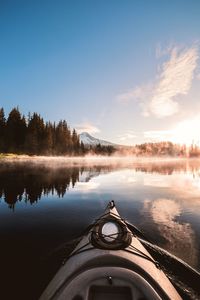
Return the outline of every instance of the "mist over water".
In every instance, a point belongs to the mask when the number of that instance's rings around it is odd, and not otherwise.
[[[36,299],[56,270],[45,270],[44,261],[53,252],[67,242],[76,237],[97,217],[103,212],[107,204],[111,199],[115,200],[119,211],[121,215],[136,226],[154,243],[180,258],[199,271],[200,268],[200,160],[190,159],[147,159],[103,157],[71,158],[23,157],[19,159],[10,159],[0,160],[0,233],[1,253],[0,262],[2,269],[4,286],[6,291],[23,299]],[[12,285],[12,289],[7,288]]]

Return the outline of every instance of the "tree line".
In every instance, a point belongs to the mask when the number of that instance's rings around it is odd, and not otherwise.
[[[28,114],[28,118],[22,115],[18,108],[14,107],[9,113],[7,119],[5,116],[4,109],[0,107],[0,153],[10,153],[36,155],[56,155],[83,156],[89,153],[96,155],[111,155],[115,152],[121,155],[152,156],[167,156],[190,157],[200,157],[200,148],[196,145],[192,145],[188,148],[186,145],[174,144],[171,142],[166,141],[154,143],[145,143],[129,147],[123,147],[123,146],[116,148],[112,146],[104,146],[100,144],[93,146],[84,145],[80,140],[78,134],[75,129],[71,130],[66,120],[61,120],[57,123],[53,122],[45,122],[43,118],[38,113]]]
[[[0,153],[14,153],[18,154],[41,155],[84,155],[91,151],[95,154],[110,154],[115,150],[108,147],[98,145],[92,149],[84,146],[84,143],[80,142],[79,137],[75,129],[71,130],[66,120],[60,120],[57,124],[54,122],[45,122],[43,118],[37,113],[29,114],[27,118],[18,110],[20,109],[15,107],[9,112],[7,120],[5,116],[4,109],[0,107]]]
[[[135,146],[133,150],[134,154],[138,156],[164,156],[183,157],[199,157],[200,155],[200,149],[197,145],[193,144],[189,146],[187,146],[184,144],[175,144],[169,141],[162,141],[164,142],[150,143],[145,143],[138,145]]]
[[[128,156],[157,157],[164,157],[168,156],[173,157],[200,157],[200,148],[198,145],[194,144],[188,145],[188,146],[184,144],[176,144],[169,141],[163,141],[159,142],[150,142],[134,145],[136,146],[125,146],[127,147],[120,146],[118,149],[118,153],[121,155]]]

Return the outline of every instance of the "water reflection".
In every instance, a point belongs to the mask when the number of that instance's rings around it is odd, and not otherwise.
[[[43,160],[36,164],[33,160],[14,162],[0,161],[0,239],[1,247],[0,264],[3,269],[2,274],[6,274],[6,282],[10,282],[10,273],[15,283],[14,295],[10,298],[28,299],[37,299],[43,288],[40,284],[40,280],[49,280],[53,274],[46,274],[41,278],[38,274],[42,274],[41,269],[46,270],[40,262],[39,257],[45,258],[51,252],[75,237],[97,217],[102,213],[108,201],[114,199],[121,215],[136,226],[146,234],[147,238],[187,262],[200,271],[199,241],[200,237],[200,160],[146,161],[139,161],[119,158],[121,159],[87,160]],[[21,280],[27,288],[21,288]],[[8,286],[4,291],[12,293]],[[29,291],[33,292],[32,298]]]
[[[3,198],[10,208],[14,208],[16,202],[21,201],[29,202],[31,204],[38,201],[42,195],[47,195],[56,193],[59,197],[63,197],[70,184],[73,188],[79,177],[79,170],[75,169],[68,169],[67,171],[63,169],[54,170],[53,172],[47,168],[43,167],[34,168],[22,166],[18,166],[14,168],[1,169],[0,174],[0,193],[2,198]]]
[[[169,251],[170,253],[174,253],[177,257],[181,258],[186,262],[193,266],[197,266],[198,262],[198,245],[195,233],[190,223],[183,223],[179,221],[179,217],[181,216],[182,210],[180,203],[174,200],[170,199],[156,199],[152,201],[146,200],[144,202],[144,212],[148,212],[152,218],[154,223],[156,224],[156,228],[164,239],[164,243],[163,243],[165,250]]]
[[[171,175],[174,173],[185,173],[189,172],[193,174],[195,176],[200,176],[200,160],[194,159],[187,160],[185,159],[176,159],[172,160],[161,160],[146,162],[136,163],[136,168],[135,166],[136,171],[141,171],[147,173],[154,173],[166,175]]]
[[[26,164],[15,164],[10,165],[6,164],[7,165],[1,165],[0,174],[0,197],[7,203],[9,208],[14,209],[15,205],[18,201],[24,201],[31,204],[35,203],[44,196],[55,195],[59,197],[64,197],[64,196],[68,190],[74,188],[78,182],[78,188],[83,190],[91,188],[95,188],[98,186],[91,183],[89,183],[92,178],[97,176],[102,173],[106,173],[111,171],[112,167],[105,166],[83,167],[62,167],[60,166],[52,168],[52,166],[45,165],[33,166]]]
[[[76,161],[49,161],[45,159],[36,164],[34,160],[18,162],[0,161],[0,199],[2,199],[7,203],[9,208],[14,209],[17,202],[23,201],[31,204],[36,203],[44,196],[54,195],[60,198],[65,196],[67,191],[74,188],[81,192],[98,189],[100,183],[91,179],[98,177],[101,174],[106,174],[114,172],[110,182],[107,177],[105,183],[109,184],[113,187],[116,183],[119,185],[125,184],[129,185],[138,183],[138,177],[136,173],[142,173],[146,174],[143,178],[143,186],[151,186],[155,188],[170,188],[176,190],[183,188],[187,187],[187,193],[191,192],[193,195],[200,187],[200,160],[180,160],[166,161],[162,160],[157,162],[147,161],[137,161],[125,159],[113,160],[103,160]],[[128,176],[124,173],[116,172],[116,171],[127,170],[131,170]],[[179,182],[174,176],[178,174],[184,174]],[[170,175],[170,177],[160,176],[156,175]],[[115,177],[114,185],[112,182]]]

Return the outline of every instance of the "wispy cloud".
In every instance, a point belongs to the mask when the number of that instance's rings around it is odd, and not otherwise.
[[[79,134],[83,132],[88,132],[90,134],[99,133],[100,131],[100,129],[88,122],[86,122],[84,123],[75,125],[75,127],[77,131]]]
[[[127,141],[127,142],[136,138],[138,136],[132,131],[130,130],[122,134],[118,135],[118,137],[119,141],[120,141],[122,142]]]
[[[174,48],[174,44],[170,43],[172,44],[170,44],[166,47],[162,47],[161,43],[158,43],[156,46],[156,52],[155,50],[156,58],[160,59],[158,58],[162,58],[160,57],[164,56],[171,53],[172,49]]]
[[[124,93],[120,94],[117,98],[119,102],[123,103],[127,103],[131,101],[138,101],[142,109],[143,116],[149,116],[150,114],[154,115],[159,118],[170,116],[178,112],[180,107],[177,101],[177,96],[182,95],[187,95],[191,87],[195,69],[196,69],[199,55],[198,52],[198,47],[195,45],[189,48],[179,49],[176,47],[169,46],[167,49],[163,50],[159,47],[157,47],[157,58],[167,54],[170,56],[168,60],[159,67],[157,76],[154,81],[149,82],[145,84],[138,86]]]
[[[135,89],[130,89],[130,90],[124,93],[122,93],[117,96],[117,100],[122,103],[128,103],[133,100],[136,100],[141,101],[152,92],[152,85],[150,82],[149,84],[145,84],[134,88]]]
[[[172,115],[176,113],[179,109],[179,105],[175,99],[176,95],[186,95],[190,90],[194,74],[194,71],[197,66],[198,50],[195,46],[180,52],[175,48],[171,51],[171,55],[170,60],[163,64],[162,72],[159,77],[159,80],[155,88],[153,96],[151,100],[149,108],[151,112],[158,117],[164,117]]]

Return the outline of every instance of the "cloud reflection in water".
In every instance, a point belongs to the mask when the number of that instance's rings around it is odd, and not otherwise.
[[[193,229],[189,223],[181,223],[177,220],[181,215],[182,211],[180,203],[174,200],[170,199],[165,199],[160,198],[152,201],[148,200],[144,200],[144,211],[148,211],[152,218],[155,224],[157,229],[165,240],[165,249],[179,257],[193,266],[196,266],[198,262],[197,243]]]

